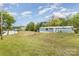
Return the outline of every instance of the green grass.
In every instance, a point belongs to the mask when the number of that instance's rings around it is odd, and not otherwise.
[[[71,56],[79,55],[79,34],[67,33],[42,33],[28,32],[20,32],[15,35],[4,36],[4,39],[2,40],[0,40],[0,56],[68,56],[73,55]]]

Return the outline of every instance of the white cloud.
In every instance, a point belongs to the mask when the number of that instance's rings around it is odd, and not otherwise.
[[[25,11],[20,14],[23,16],[31,16],[32,12],[33,11]]]
[[[75,11],[71,13],[73,14],[71,15],[76,14],[79,12]]]
[[[60,12],[53,12],[53,15],[57,17],[61,17],[64,18],[65,16],[66,15]]]
[[[55,5],[51,5],[50,8],[52,9],[56,9],[59,8]]]
[[[62,7],[60,7],[60,11],[63,12],[67,11],[69,9]]]
[[[17,13],[15,12],[10,12],[8,13],[14,16],[17,16]]]
[[[61,4],[53,4],[49,5],[49,4],[45,6],[40,6],[39,8],[45,7],[37,12],[39,13],[37,14],[41,15],[49,11],[52,11],[60,8],[59,5]],[[64,9],[61,11],[64,11],[65,7]]]
[[[49,11],[53,11],[52,12],[51,16],[50,14],[47,16],[44,17],[46,18],[50,18],[52,16],[55,16],[64,18],[72,14],[72,15],[78,13],[78,12],[73,10],[73,9],[66,8],[61,6],[61,4],[51,4],[53,5],[49,5],[49,7],[45,8],[44,9],[39,11],[39,14],[43,14]]]
[[[38,12],[39,15],[42,15],[50,11],[51,11],[51,14],[47,13],[49,14],[43,18],[48,19],[51,17],[54,16],[65,18],[70,15],[72,14],[72,15],[77,13],[79,12],[72,10],[74,9],[68,8],[67,8],[60,6],[63,4],[48,4],[50,5],[42,6],[39,7],[40,9]]]
[[[51,18],[53,15],[54,14],[51,14],[46,16],[43,18],[47,19]]]
[[[72,13],[66,12],[53,12],[53,15],[59,17],[64,18]]]
[[[73,15],[79,12],[75,11],[71,11],[69,12],[53,12],[53,16],[55,16],[65,18],[66,16]]]
[[[39,11],[39,15],[41,15],[45,13],[50,10],[52,9],[50,8],[45,8]]]
[[[43,6],[39,6],[38,8],[39,10],[43,8]]]

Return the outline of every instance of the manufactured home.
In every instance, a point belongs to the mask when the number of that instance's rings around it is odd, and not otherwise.
[[[53,27],[40,27],[39,32],[63,32],[70,33],[74,33],[74,27],[72,26],[57,26]]]
[[[11,35],[18,33],[17,31],[9,31],[8,34]],[[3,37],[5,35],[7,35],[7,31],[3,31],[3,35],[2,33]]]

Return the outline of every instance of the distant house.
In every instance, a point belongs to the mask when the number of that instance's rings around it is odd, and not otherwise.
[[[25,30],[25,26],[14,26],[13,29],[8,32],[7,30],[4,30],[2,34],[5,35],[7,35],[7,31],[9,35],[15,34],[19,32],[17,31],[24,31]]]
[[[16,26],[12,28],[16,31],[24,31],[25,30],[25,26]]]
[[[74,33],[74,27],[72,26],[57,26],[53,27],[40,27],[39,32],[63,32],[70,33]]]
[[[8,35],[9,34],[10,35],[18,33],[17,31],[9,31]],[[7,35],[7,31],[3,31],[3,35]]]

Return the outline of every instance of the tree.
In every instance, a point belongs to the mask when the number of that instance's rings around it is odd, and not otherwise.
[[[65,23],[65,19],[64,18],[54,17],[55,18],[51,18],[48,22],[48,26],[62,26],[67,25]]]
[[[49,25],[47,23],[49,22],[42,22],[38,23],[40,27],[45,27]]]
[[[47,23],[49,22],[41,22],[36,24],[35,25],[35,31],[37,31],[38,32],[40,27],[47,27],[49,25]]]
[[[12,29],[12,25],[15,21],[14,17],[10,14],[7,12],[2,12],[3,14],[3,19],[2,17],[3,21],[3,24],[7,31],[7,36],[9,33],[9,29],[10,31]],[[1,15],[1,11],[0,13]]]
[[[68,25],[71,25],[75,27],[77,32],[79,29],[79,13],[75,14],[70,16],[68,21]]]
[[[33,22],[29,22],[31,23],[27,24],[26,29],[28,31],[35,31],[35,24]]]
[[[41,28],[41,23],[37,23],[35,26],[35,31],[37,31],[38,33],[40,26]]]

